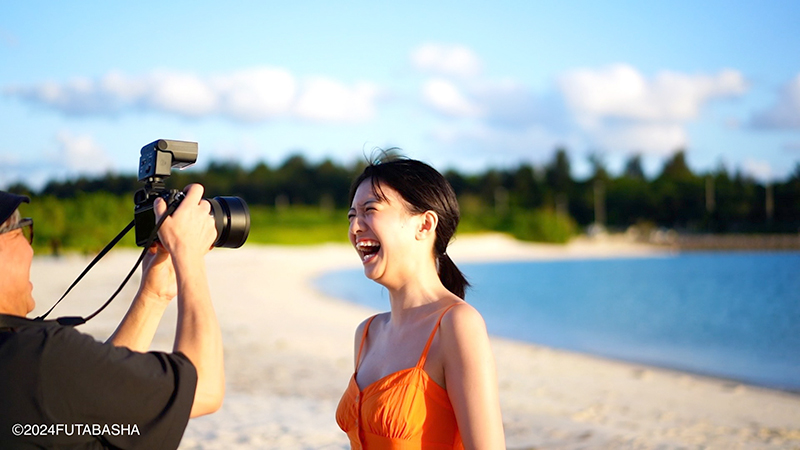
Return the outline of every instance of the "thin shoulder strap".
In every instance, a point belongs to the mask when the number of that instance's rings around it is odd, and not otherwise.
[[[417,368],[423,368],[427,358],[428,352],[433,340],[436,333],[445,314],[452,308],[460,303],[454,303],[446,308],[441,314],[438,319],[434,328],[433,329],[420,358],[417,364]]]
[[[361,356],[364,345],[366,341],[367,336],[370,325],[377,315],[377,314],[370,317],[367,321],[363,331],[362,338],[360,344],[358,353],[356,359],[355,371],[357,372],[359,366],[361,361]]]

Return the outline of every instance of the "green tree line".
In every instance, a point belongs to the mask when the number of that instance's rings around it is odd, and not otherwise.
[[[796,233],[800,227],[800,163],[785,181],[764,184],[739,172],[731,173],[722,167],[712,172],[695,173],[687,165],[684,151],[678,151],[666,159],[659,174],[651,178],[645,176],[640,155],[631,157],[620,175],[610,175],[600,157],[589,157],[594,173],[582,181],[571,176],[571,162],[566,149],[556,149],[550,161],[540,166],[524,164],[511,168],[487,170],[481,173],[467,174],[448,169],[444,174],[456,191],[462,211],[461,233],[491,230],[510,233],[520,239],[563,243],[586,226],[598,224],[612,230],[624,230],[633,225],[675,229],[683,232]],[[167,181],[168,187],[179,189],[194,181],[206,186],[206,196],[233,195],[242,197],[250,206],[252,219],[250,242],[277,243],[307,243],[346,239],[346,213],[350,183],[363,168],[363,162],[345,166],[328,160],[314,164],[301,155],[294,155],[274,167],[262,162],[248,169],[235,162],[212,162],[203,170],[174,171]],[[36,218],[36,242],[41,250],[56,251],[61,248],[97,251],[132,219],[133,193],[143,186],[134,175],[109,174],[92,178],[81,177],[64,181],[51,181],[36,192],[22,184],[11,185],[7,190],[32,196],[35,200],[22,211]],[[126,238],[123,245],[133,245],[133,238]]]

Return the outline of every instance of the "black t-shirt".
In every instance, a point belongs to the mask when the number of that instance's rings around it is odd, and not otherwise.
[[[37,322],[25,318],[0,314],[0,448],[18,449],[39,448],[97,449],[104,448],[175,449],[179,444],[188,421],[197,382],[197,373],[192,363],[182,354],[157,352],[141,353],[99,342],[73,328],[50,322]]]

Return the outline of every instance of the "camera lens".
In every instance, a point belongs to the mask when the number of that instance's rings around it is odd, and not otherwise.
[[[250,216],[248,207],[244,200],[238,197],[228,196],[218,196],[208,200],[212,207],[212,214],[216,222],[217,238],[214,244],[215,247],[237,248],[242,246],[245,242],[249,234],[250,226]]]

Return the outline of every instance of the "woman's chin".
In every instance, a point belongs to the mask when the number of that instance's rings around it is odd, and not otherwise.
[[[379,276],[373,268],[368,267],[364,267],[364,275],[369,279],[373,281],[377,281],[380,277]]]
[[[369,279],[376,282],[380,283],[380,279],[383,275],[383,271],[375,264],[367,264],[363,266],[364,271],[364,275]]]

